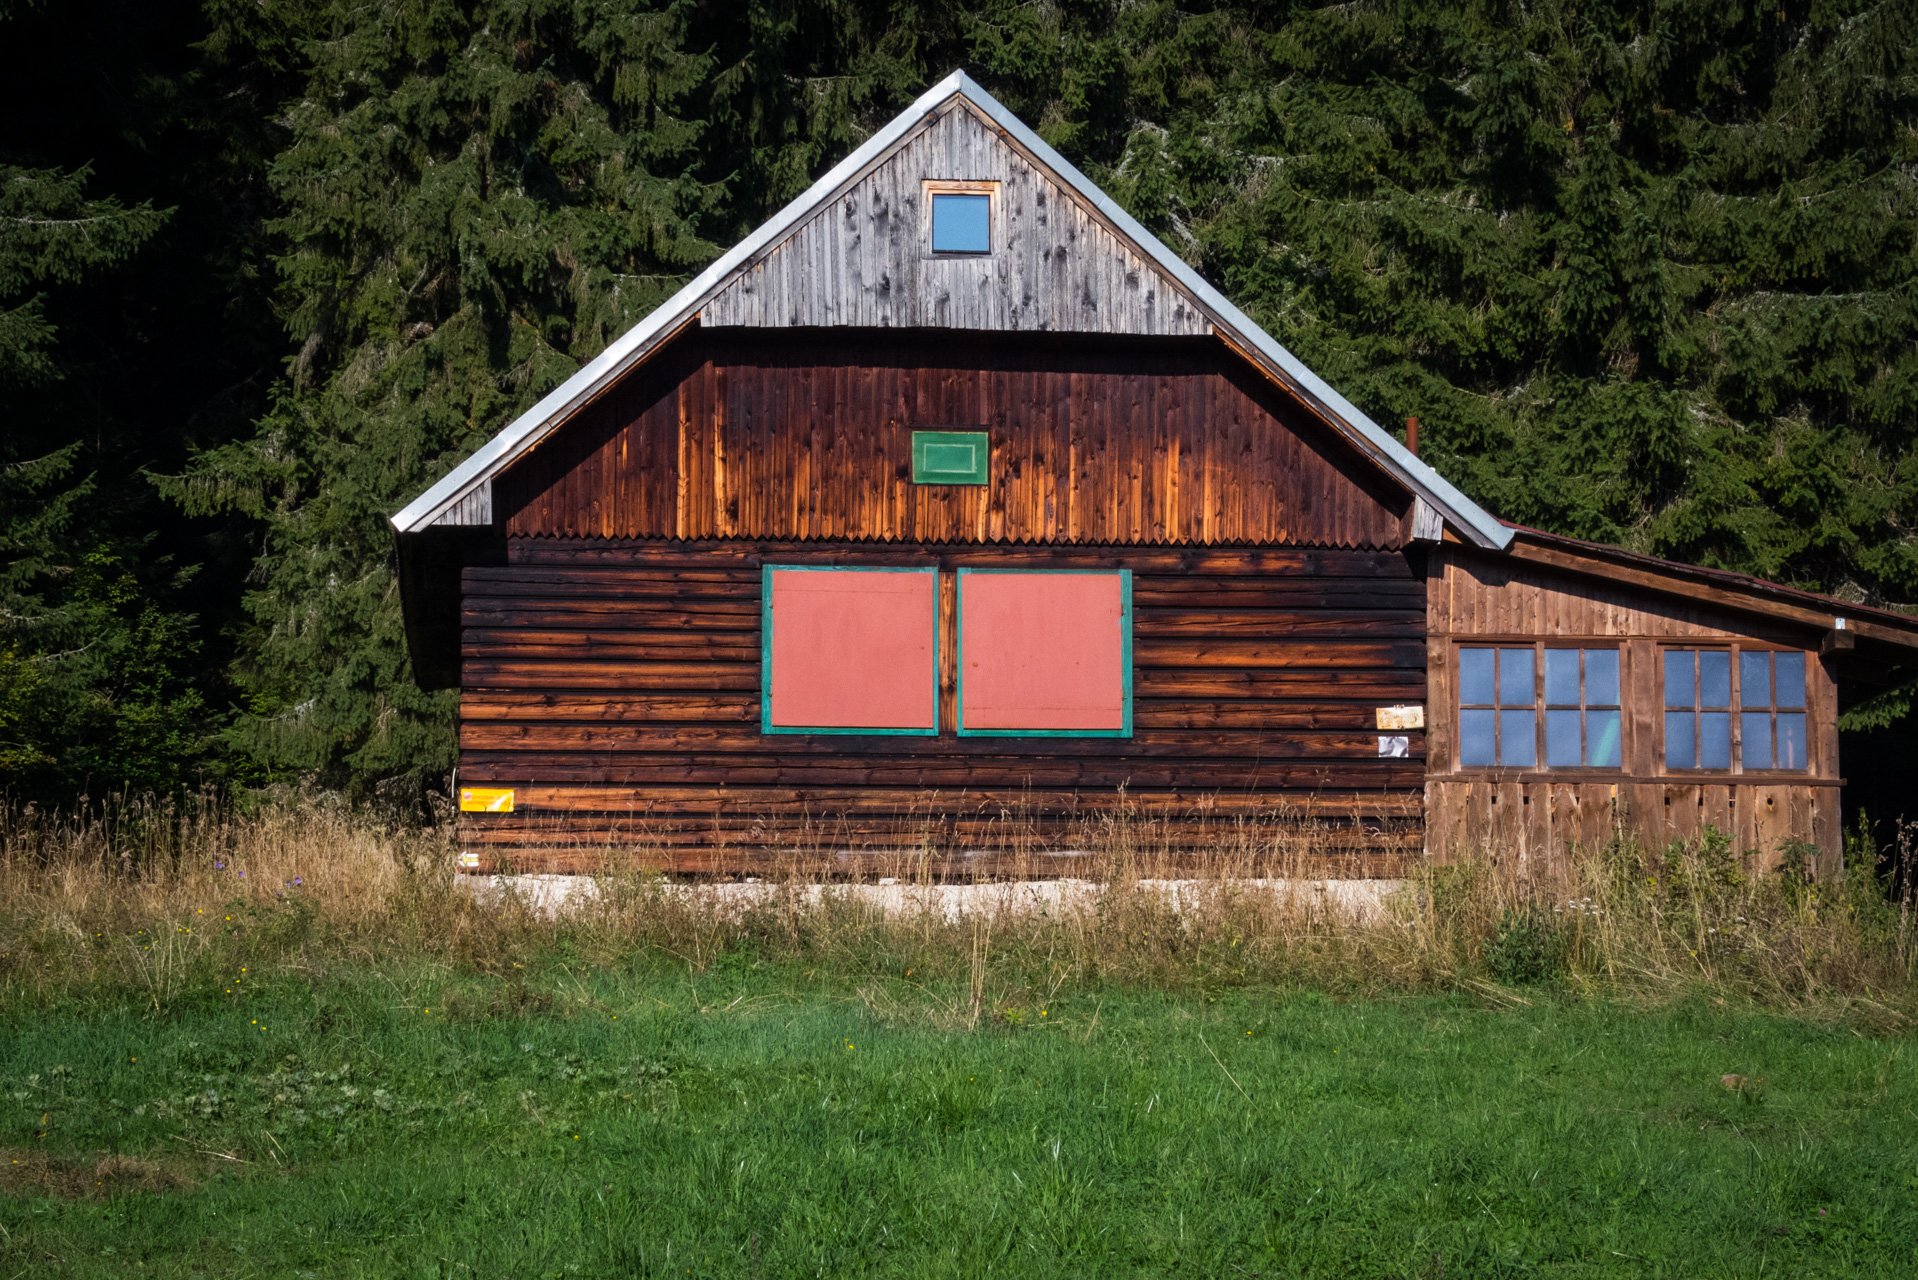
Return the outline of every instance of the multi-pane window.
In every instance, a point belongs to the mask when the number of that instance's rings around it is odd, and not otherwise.
[[[1541,744],[1546,768],[1618,768],[1620,763],[1619,658],[1617,649],[1514,647],[1463,648],[1459,651],[1460,763],[1467,766],[1538,767]]]
[[[1683,769],[1729,770],[1731,766],[1731,651],[1671,649],[1664,653],[1665,761],[1668,768]]]
[[[1546,763],[1548,768],[1575,767],[1619,768],[1620,762],[1620,684],[1619,655],[1616,649],[1546,648],[1543,655]]]
[[[1733,766],[1733,719],[1737,715],[1739,767],[1746,770],[1807,769],[1805,698],[1805,655],[1801,652],[1741,651],[1736,655],[1737,687],[1733,688],[1734,655],[1730,650],[1670,649],[1664,654],[1665,764],[1672,769],[1730,770]]]
[[[1807,742],[1805,653],[1744,651],[1740,653],[1740,749],[1742,768],[1749,770],[1761,769],[1802,770],[1808,768]]]
[[[1535,649],[1531,647],[1461,649],[1459,656],[1461,764],[1535,767],[1537,752]]]

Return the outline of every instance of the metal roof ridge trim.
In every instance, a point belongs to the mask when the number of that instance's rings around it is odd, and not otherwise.
[[[427,527],[501,463],[509,460],[615,378],[657,338],[688,322],[711,292],[889,150],[947,100],[959,97],[978,109],[1115,225],[1136,247],[1195,296],[1221,322],[1295,386],[1358,435],[1354,441],[1414,491],[1427,498],[1483,546],[1500,550],[1509,545],[1516,532],[1484,510],[1365,415],[1255,323],[962,70],[952,72],[753,232],[394,515],[390,520],[399,532],[415,532]]]

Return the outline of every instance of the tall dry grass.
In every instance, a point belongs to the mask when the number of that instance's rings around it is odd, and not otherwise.
[[[1913,885],[1889,891],[1865,869],[1816,880],[1788,849],[1784,869],[1760,874],[1719,835],[1649,853],[1622,841],[1567,857],[1545,878],[1496,855],[1423,869],[1359,909],[1320,883],[1312,830],[1295,824],[1222,824],[1210,876],[1170,872],[1180,857],[1164,827],[1125,812],[1088,821],[1073,837],[1075,890],[1035,909],[953,912],[924,885],[892,900],[795,874],[741,890],[676,884],[608,859],[610,870],[562,911],[543,911],[509,888],[488,898],[458,877],[447,833],[386,829],[365,814],[326,804],[281,804],[241,813],[209,798],[183,803],[129,801],[55,815],[17,806],[0,811],[0,1004],[19,1009],[75,999],[138,999],[161,1011],[238,971],[315,975],[346,964],[429,961],[472,973],[522,974],[544,959],[597,965],[786,963],[850,978],[905,973],[948,990],[956,1012],[972,1019],[1014,993],[1096,981],[1206,990],[1245,984],[1307,985],[1359,994],[1463,989],[1512,1000],[1535,985],[1663,998],[1699,989],[1785,1007],[1842,1004],[1893,1030],[1918,1019]],[[907,853],[897,869],[910,888],[917,862]]]

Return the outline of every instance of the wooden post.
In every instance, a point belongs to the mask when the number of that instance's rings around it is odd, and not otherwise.
[[[1408,416],[1405,420],[1405,445],[1408,451],[1415,456],[1419,453],[1419,419],[1415,416]]]

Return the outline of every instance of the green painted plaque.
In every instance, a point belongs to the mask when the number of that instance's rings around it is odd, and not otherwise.
[[[963,484],[982,485],[988,482],[989,441],[987,432],[915,431],[912,436],[913,480],[921,484]]]

